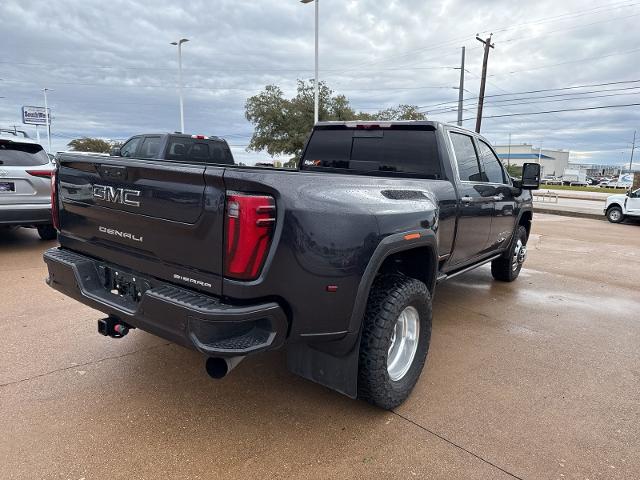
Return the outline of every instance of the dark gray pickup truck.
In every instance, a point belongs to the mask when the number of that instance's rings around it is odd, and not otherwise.
[[[206,370],[214,379],[224,376],[246,355],[285,346],[289,368],[297,374],[345,394],[389,409],[399,404],[410,394],[423,368],[430,342],[432,300],[437,283],[491,261],[492,276],[501,281],[514,281],[523,265],[532,218],[532,190],[539,185],[539,164],[524,164],[522,180],[511,180],[486,139],[459,127],[429,121],[376,123],[319,123],[313,128],[297,170],[235,166],[227,158],[222,164],[210,155],[195,159],[100,157],[60,154],[56,176],[54,211],[61,246],[43,254],[49,270],[48,285],[106,314],[98,323],[100,333],[121,338],[132,328],[139,328],[201,352],[207,357]]]

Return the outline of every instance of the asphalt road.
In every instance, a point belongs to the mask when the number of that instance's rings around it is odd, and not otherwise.
[[[228,378],[214,382],[205,375],[202,356],[137,330],[123,340],[110,340],[95,333],[98,313],[72,301],[45,286],[41,252],[53,242],[40,242],[34,232],[26,230],[0,233],[0,452],[0,479],[273,478],[622,479],[640,478],[640,293],[640,225],[613,225],[597,220],[537,214],[526,267],[515,284],[494,283],[486,266],[438,287],[435,298],[432,344],[427,366],[411,398],[394,412],[382,411],[288,374],[281,351],[246,359]]]

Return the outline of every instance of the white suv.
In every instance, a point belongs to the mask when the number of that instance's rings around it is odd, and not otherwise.
[[[9,226],[36,227],[42,240],[51,240],[56,238],[56,231],[52,224],[51,203],[51,177],[56,168],[42,146],[27,138],[1,134],[0,139],[0,227]]]
[[[618,194],[607,197],[606,204],[604,212],[608,220],[613,223],[621,223],[627,216],[640,218],[640,188],[633,191],[630,190],[627,194]]]

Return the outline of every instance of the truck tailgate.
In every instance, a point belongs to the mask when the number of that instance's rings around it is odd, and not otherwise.
[[[184,284],[215,294],[221,294],[223,223],[225,192],[223,181],[224,168],[208,168],[205,175],[205,166],[149,160],[121,159],[64,154],[59,157],[58,192],[60,215],[60,242],[62,246],[116,264],[125,265],[141,273]]]

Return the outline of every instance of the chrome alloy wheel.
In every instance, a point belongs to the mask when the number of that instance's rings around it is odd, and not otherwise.
[[[387,371],[392,381],[400,381],[406,374],[411,366],[417,350],[420,331],[420,318],[417,309],[412,306],[407,306],[400,314],[397,319],[392,335],[387,358]]]
[[[523,264],[526,258],[527,252],[527,246],[523,243],[520,237],[517,241],[514,251],[512,259],[512,270],[515,271]]]

